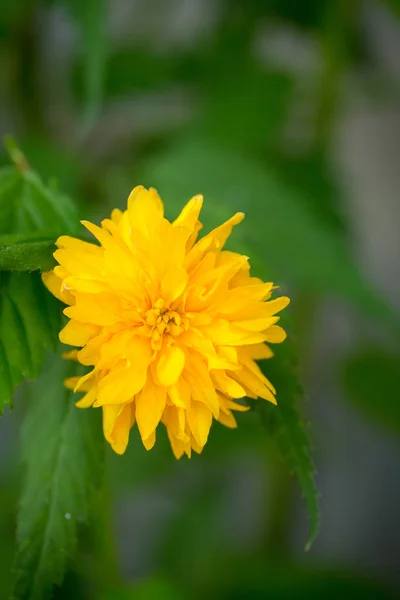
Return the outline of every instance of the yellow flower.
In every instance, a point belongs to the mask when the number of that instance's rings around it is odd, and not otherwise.
[[[206,443],[213,417],[230,428],[237,427],[232,411],[248,409],[238,399],[246,397],[264,399],[276,404],[274,387],[262,373],[254,360],[272,357],[272,353],[266,342],[276,343],[284,340],[285,332],[276,324],[280,317],[274,316],[290,302],[285,296],[269,301],[274,285],[250,276],[248,257],[222,249],[234,226],[242,221],[244,213],[238,213],[197,242],[201,224],[198,219],[203,200],[201,196],[193,197],[172,224],[164,218],[163,204],[155,190],[136,187],[129,195],[127,211],[116,210],[98,226],[86,221],[81,222],[97,238],[100,246],[66,236],[59,237],[54,255],[59,264],[53,271],[43,274],[43,280],[50,291],[69,306],[63,311],[70,320],[60,333],[61,343],[81,348],[71,352],[69,357],[93,368],[87,375],[65,381],[67,386],[87,393],[76,404],[80,407],[102,407],[104,435],[115,451],[121,455],[127,447],[131,428],[136,422],[144,445],[148,450],[154,446],[159,421],[165,425],[174,454],[178,459],[185,453],[190,457],[192,449],[200,454]]]

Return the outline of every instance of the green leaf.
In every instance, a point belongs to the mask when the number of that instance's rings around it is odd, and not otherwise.
[[[78,524],[89,520],[93,496],[101,487],[103,478],[104,446],[101,424],[101,411],[76,409],[74,394],[63,387],[63,379],[76,373],[76,366],[57,357],[32,388],[22,432],[22,453],[26,471],[17,523],[17,548],[14,567],[15,583],[12,600],[44,600],[52,598],[52,587],[61,583],[66,566],[73,557],[76,545]]]
[[[0,415],[6,405],[12,405],[12,394],[15,387],[25,379],[33,379],[39,376],[45,357],[46,349],[55,347],[57,343],[57,334],[61,326],[61,318],[60,303],[47,292],[38,274],[0,272]]]
[[[86,109],[86,120],[89,125],[96,117],[100,110],[103,92],[104,69],[105,65],[107,40],[106,31],[107,20],[106,5],[105,0],[86,0],[83,2],[80,0],[65,0],[66,5],[79,28],[81,37],[85,66],[84,71]]]
[[[40,179],[37,174],[27,168],[21,169],[17,167],[5,167],[0,170],[0,234],[21,233],[28,233],[45,230],[59,235],[69,233],[73,233],[78,229],[79,221],[75,205],[71,200],[54,189],[45,186]]]
[[[343,381],[348,400],[358,409],[368,417],[398,434],[400,433],[400,405],[398,397],[400,386],[400,357],[383,348],[376,347],[358,350],[347,358],[341,368]]]
[[[324,13],[327,2],[324,0],[310,0],[307,2],[299,3],[295,0],[271,0],[268,3],[268,16],[273,19],[277,19],[289,22],[297,27],[303,27],[307,29],[319,29],[323,21]]]
[[[274,439],[284,459],[297,479],[306,504],[309,521],[309,537],[306,547],[307,551],[315,539],[319,528],[319,494],[314,480],[315,469],[311,454],[311,447],[306,424],[301,418],[298,407],[298,401],[305,397],[296,375],[292,349],[290,340],[286,339],[284,343],[274,347],[274,357],[261,365],[264,372],[276,388],[278,406],[259,400],[255,404],[255,408],[259,413],[269,436]]]
[[[52,255],[55,249],[55,241],[57,236],[40,232],[28,234],[0,234],[0,271],[30,271],[39,270],[44,271],[49,270],[54,266],[55,262]]]
[[[397,17],[400,17],[400,0],[384,0],[384,2],[387,6],[388,8],[392,10]]]
[[[206,226],[216,226],[221,218],[227,218],[237,211],[246,212],[246,220],[235,230],[231,246],[248,254],[253,265],[255,258],[264,269],[262,274],[315,293],[327,293],[339,296],[355,304],[365,313],[383,322],[391,328],[400,329],[399,319],[362,275],[353,261],[340,231],[315,215],[304,201],[298,189],[292,187],[269,166],[252,157],[228,148],[223,148],[199,138],[182,141],[150,160],[143,167],[140,181],[145,185],[151,185],[159,190],[166,203],[167,208],[176,214],[187,200],[195,194],[203,193],[205,198],[202,219]]]
[[[276,146],[279,141],[293,95],[293,79],[284,73],[272,71],[266,71],[264,65],[257,65],[243,57],[240,65],[235,61],[226,65],[208,87],[203,109],[200,115],[200,127],[204,136],[230,148],[235,147],[264,151]]]
[[[278,166],[280,178],[297,190],[307,209],[319,220],[338,230],[338,235],[342,232],[347,232],[347,226],[343,210],[343,199],[341,195],[330,164],[323,153],[314,151],[313,153],[300,156],[281,157]]]
[[[53,262],[54,240],[61,234],[74,233],[79,224],[76,208],[70,199],[58,192],[45,186],[40,179],[29,167],[25,158],[10,139],[7,144],[14,166],[0,169],[0,415],[7,404],[11,406],[13,389],[24,379],[35,379],[39,374],[45,357],[46,349],[56,346],[61,323],[61,304],[47,292],[38,274],[18,273],[9,271],[27,271],[52,268]]]

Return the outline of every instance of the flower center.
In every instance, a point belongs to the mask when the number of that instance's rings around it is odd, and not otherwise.
[[[165,305],[165,301],[163,299],[159,299],[150,310],[145,313],[144,320],[150,331],[152,349],[159,349],[161,346],[163,334],[169,334],[176,337],[188,329],[188,319]]]

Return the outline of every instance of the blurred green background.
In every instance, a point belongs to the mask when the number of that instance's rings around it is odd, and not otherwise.
[[[131,188],[139,184],[158,188],[170,217],[195,193],[205,194],[203,221],[208,228],[242,209],[247,218],[233,237],[232,246],[250,255],[255,271],[277,282],[292,297],[290,336],[297,341],[299,369],[308,400],[300,408],[310,422],[321,502],[321,533],[308,553],[303,552],[307,537],[306,512],[295,482],[275,454],[255,414],[239,415],[239,430],[231,431],[215,425],[203,456],[176,462],[163,436],[149,454],[143,448],[134,430],[126,456],[108,455],[113,520],[108,534],[116,539],[117,556],[108,556],[120,573],[120,584],[104,582],[104,593],[91,590],[84,573],[91,572],[102,589],[102,566],[95,563],[94,542],[84,530],[78,556],[54,599],[138,600],[196,598],[395,598],[400,596],[399,462],[400,458],[399,339],[400,273],[398,268],[400,208],[400,3],[396,0],[247,0],[13,0],[0,5],[0,134],[13,134],[34,169],[78,201],[82,217],[98,220],[115,207],[123,208]],[[20,484],[19,431],[23,408],[17,403],[12,413],[7,410],[0,422],[0,597],[6,599],[12,561],[16,506]],[[0,163],[9,162],[4,151]]]

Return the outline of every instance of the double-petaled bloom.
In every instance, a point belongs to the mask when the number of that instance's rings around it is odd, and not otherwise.
[[[196,196],[189,201],[175,221],[171,223],[164,217],[163,203],[155,190],[136,187],[129,196],[127,211],[116,210],[98,226],[88,222],[82,222],[100,243],[90,243],[66,236],[59,237],[54,255],[59,264],[50,272],[43,275],[44,282],[51,292],[69,306],[63,311],[70,320],[60,333],[62,343],[81,349],[72,353],[82,365],[93,367],[87,375],[66,381],[66,386],[86,393],[76,404],[80,407],[102,407],[104,435],[115,451],[121,454],[126,450],[132,425],[137,424],[144,446],[148,449],[153,447],[159,422],[165,425],[174,454],[178,459],[185,453],[190,457],[192,451],[201,452],[207,441],[213,418],[230,427],[237,427],[233,412],[248,409],[239,399],[259,397],[276,404],[274,388],[254,361],[273,356],[268,344],[284,341],[285,332],[276,324],[279,318],[276,314],[288,304],[289,298],[280,297],[270,300],[274,286],[250,275],[248,257],[223,249],[234,225],[240,223],[244,215],[240,213],[198,240],[202,196]]]

